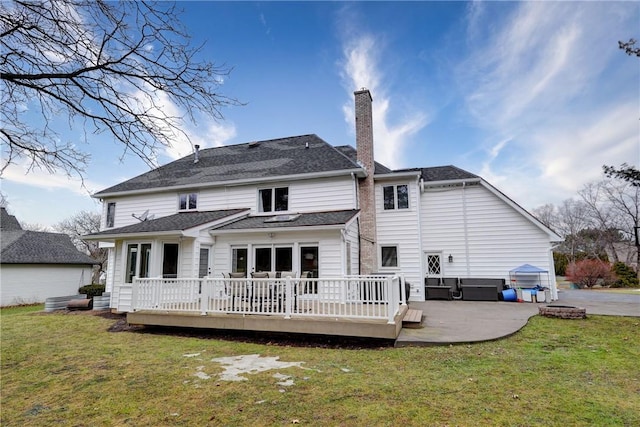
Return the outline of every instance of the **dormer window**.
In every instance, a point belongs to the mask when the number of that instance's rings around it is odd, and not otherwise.
[[[184,193],[179,195],[179,210],[197,210],[197,193]]]
[[[260,189],[258,196],[258,208],[259,212],[288,211],[288,187],[278,187],[274,188]]]
[[[384,210],[407,209],[409,208],[409,204],[408,185],[392,185],[390,186],[384,186],[383,188]]]

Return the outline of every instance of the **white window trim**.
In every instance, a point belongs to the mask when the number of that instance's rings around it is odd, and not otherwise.
[[[382,199],[381,197],[382,205],[382,211],[386,212],[399,210],[403,211],[411,209],[411,186],[407,184],[404,183],[400,184],[382,185],[381,189],[382,193]],[[398,186],[407,186],[407,200],[408,206],[405,208],[398,208]],[[385,198],[384,193],[386,187],[392,187],[393,189],[394,207],[389,209],[385,208]]]
[[[281,215],[290,212],[290,198],[289,200],[290,192],[290,186],[269,186],[267,187],[262,187],[257,189],[257,196],[256,211],[258,215]],[[282,211],[275,210],[276,200],[275,202],[276,193],[276,189],[280,189],[285,187],[287,190],[287,209]],[[261,210],[261,190],[271,190],[271,205],[272,211],[265,211]]]
[[[399,244],[379,244],[378,254],[379,256],[379,261],[380,265],[379,267],[381,271],[400,271],[400,253]],[[383,248],[387,248],[390,247],[395,247],[396,251],[396,258],[397,266],[383,266],[383,262],[382,251]]]
[[[182,192],[178,194],[178,198],[177,202],[178,206],[178,212],[197,211],[198,207],[199,193],[194,191],[190,191],[188,192]],[[196,208],[189,208],[189,203],[191,195],[195,195]],[[183,195],[186,196],[186,208],[182,209],[180,205],[181,201],[181,198]]]

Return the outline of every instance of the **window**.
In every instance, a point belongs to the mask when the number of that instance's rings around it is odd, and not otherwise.
[[[397,246],[381,246],[381,267],[398,267],[398,250]]]
[[[178,263],[179,245],[176,243],[165,243],[163,246],[163,267],[162,272],[163,278],[178,278]]]
[[[114,227],[115,219],[115,213],[116,203],[114,202],[109,202],[107,205],[106,228],[110,228]]]
[[[308,277],[315,278],[319,277],[318,264],[318,246],[300,246],[300,269],[301,273],[306,272],[309,274]]]
[[[409,209],[409,202],[408,185],[394,185],[390,186],[383,186],[383,202],[384,210],[405,209]]]
[[[232,272],[237,273],[247,273],[247,248],[232,248]]]
[[[179,210],[193,210],[197,209],[197,193],[185,193],[179,195]]]
[[[427,254],[427,274],[430,276],[441,276],[441,258],[439,254]]]
[[[149,277],[149,264],[151,252],[151,244],[146,243],[142,244],[127,244],[127,262],[125,283],[132,283],[134,277],[144,278]]]
[[[292,264],[293,259],[292,254],[292,247],[259,247],[255,249],[254,268],[256,272],[287,271],[293,271]]]
[[[288,187],[278,187],[280,188],[259,189],[259,212],[286,211],[288,210]]]

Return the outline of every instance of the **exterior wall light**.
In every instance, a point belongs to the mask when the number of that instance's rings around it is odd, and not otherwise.
[[[453,257],[450,253],[448,257],[448,262],[451,263],[453,263]]]

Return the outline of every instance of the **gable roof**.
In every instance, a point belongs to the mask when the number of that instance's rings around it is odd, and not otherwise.
[[[407,172],[415,171],[416,172],[420,172],[422,179],[427,182],[451,181],[473,179],[480,179],[479,176],[452,165],[447,165],[445,166],[401,169],[392,171],[392,173]]]
[[[146,234],[148,233],[156,235],[160,233],[177,233],[207,224],[222,220],[227,218],[231,219],[236,215],[250,211],[247,209],[231,209],[227,210],[210,211],[194,212],[183,212],[151,220],[142,221],[138,223],[118,228],[106,230],[99,232],[90,234],[82,237],[88,240],[125,235]]]
[[[270,216],[251,216],[226,224],[214,228],[215,231],[243,231],[261,229],[280,229],[304,227],[340,226],[346,224],[358,214],[359,210],[355,209],[353,210],[346,210],[319,212],[302,213],[291,215],[282,215],[292,218],[279,221],[276,218],[280,215]]]
[[[280,177],[305,174],[348,173],[355,171],[362,172],[362,168],[354,161],[314,134],[298,136],[199,150],[197,163],[195,153],[182,158],[94,194],[96,198],[119,193],[177,187],[184,188],[238,181],[254,181]]]
[[[1,229],[0,256],[0,263],[5,264],[54,264],[93,265],[98,263],[85,254],[77,250],[68,235],[59,233],[39,232],[23,230],[18,230],[6,231]]]

